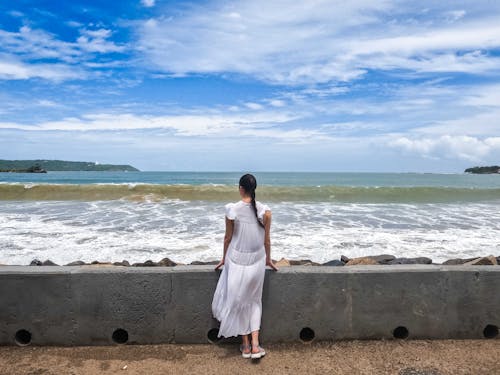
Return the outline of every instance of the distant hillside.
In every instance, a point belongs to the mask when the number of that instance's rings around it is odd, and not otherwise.
[[[139,170],[129,165],[97,164],[93,162],[78,162],[58,160],[0,160],[0,171],[7,171],[26,170],[38,164],[42,168],[48,171],[139,171]]]
[[[482,167],[477,167],[469,168],[465,170],[465,173],[482,174],[493,174],[500,173],[500,166],[484,166]]]

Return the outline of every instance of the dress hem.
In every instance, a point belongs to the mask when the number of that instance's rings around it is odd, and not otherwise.
[[[257,329],[248,331],[247,333],[241,333],[225,336],[227,335],[221,335],[223,334],[217,336],[218,338],[222,337],[227,338],[236,337],[250,334],[255,331],[260,331],[260,327]]]

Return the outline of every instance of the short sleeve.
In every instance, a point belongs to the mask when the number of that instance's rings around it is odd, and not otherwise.
[[[258,202],[257,209],[258,218],[263,219],[265,212],[265,211],[270,210],[269,206],[265,204]]]
[[[228,219],[233,220],[236,218],[236,214],[234,208],[234,203],[229,203],[225,205],[225,214]]]

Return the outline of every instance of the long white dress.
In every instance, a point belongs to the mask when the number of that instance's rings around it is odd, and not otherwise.
[[[221,322],[219,330],[218,337],[228,337],[248,334],[253,331],[260,329],[262,310],[262,292],[265,273],[266,257],[264,243],[265,230],[258,223],[252,205],[243,201],[235,203],[229,203],[225,205],[226,217],[234,221],[234,228],[233,235],[226,254],[225,261],[214,295],[212,305],[212,311],[215,318]],[[262,220],[266,210],[270,210],[268,206],[256,201],[258,217]]]

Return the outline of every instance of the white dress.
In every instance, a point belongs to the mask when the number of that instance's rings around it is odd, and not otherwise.
[[[248,334],[253,331],[260,329],[262,310],[262,292],[265,272],[266,258],[264,243],[265,230],[258,223],[252,205],[243,201],[235,203],[229,203],[225,205],[226,217],[234,221],[233,235],[226,254],[225,261],[214,295],[212,305],[212,311],[215,318],[221,322],[219,330],[218,337],[228,337]],[[256,200],[257,213],[262,222],[265,211],[270,210],[268,206]]]

